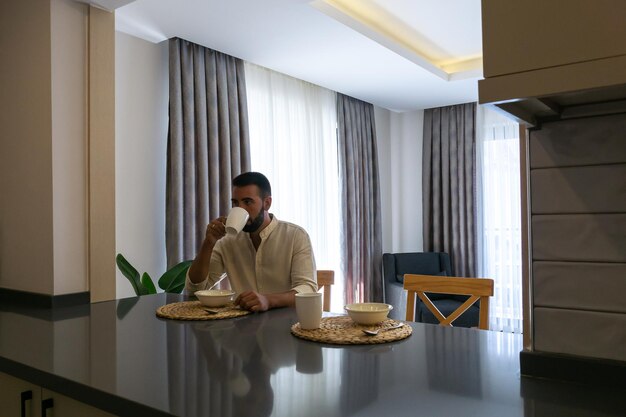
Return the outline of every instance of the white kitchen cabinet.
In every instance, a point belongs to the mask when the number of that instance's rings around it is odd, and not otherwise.
[[[93,417],[114,417],[114,415],[88,405],[52,391],[46,389],[42,389],[42,402],[51,399],[53,400],[53,405],[47,415],[41,417],[82,417],[86,416]]]
[[[114,415],[88,405],[50,390],[0,372],[0,409],[3,417],[115,417]],[[48,405],[48,408],[43,407],[44,404]]]
[[[2,415],[8,417],[40,417],[41,390],[40,386],[15,378],[4,373],[0,373],[0,410],[2,410]]]

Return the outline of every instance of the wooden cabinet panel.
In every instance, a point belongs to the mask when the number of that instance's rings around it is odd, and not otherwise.
[[[562,116],[569,111],[568,105],[606,102],[626,99],[626,24],[626,2],[622,0],[570,0],[482,0],[483,54],[483,72],[485,79],[479,81],[479,100],[480,104],[493,103],[512,115],[519,121],[535,127],[540,121]]]
[[[565,2],[561,0],[482,0],[483,53],[483,65],[485,78],[618,56],[626,54],[626,3],[622,0],[570,0]]]

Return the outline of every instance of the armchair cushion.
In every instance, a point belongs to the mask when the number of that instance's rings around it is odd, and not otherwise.
[[[406,290],[403,289],[404,275],[408,273],[447,276],[455,276],[452,269],[449,254],[441,252],[418,252],[414,253],[383,253],[383,273],[385,302],[393,305],[394,309],[390,312],[389,317],[398,320],[404,320],[406,312]],[[467,296],[428,293],[429,297],[444,315],[453,311],[466,300]],[[472,327],[478,325],[479,309],[475,304],[453,323],[457,327]],[[417,300],[416,319],[418,321],[437,324],[437,320],[423,304],[421,300]]]
[[[449,255],[442,252],[414,252],[412,253],[387,253],[383,254],[383,273],[385,302],[394,306],[394,309],[390,312],[389,317],[395,319],[403,320],[405,316],[406,298],[406,292],[403,288],[404,274],[409,273],[448,276],[453,276]],[[441,295],[434,295],[435,299]]]
[[[404,274],[408,273],[412,273],[430,275],[440,275],[442,272],[452,276],[449,257],[447,253],[429,252],[431,253],[404,253],[392,254],[392,266],[395,271],[395,276],[398,283],[403,284],[404,280]]]

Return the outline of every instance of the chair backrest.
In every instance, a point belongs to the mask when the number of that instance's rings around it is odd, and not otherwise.
[[[318,288],[321,289],[323,288],[323,311],[330,311],[331,293],[331,287],[334,283],[334,270],[317,270],[317,280]]]
[[[452,322],[462,314],[478,300],[480,300],[479,311],[479,323],[478,327],[488,331],[489,297],[493,295],[493,280],[485,278],[473,278],[447,277],[427,275],[406,274],[404,277],[404,282],[403,286],[407,293],[406,321],[415,321],[415,310],[416,306],[415,293],[420,298],[426,307],[430,310],[443,326],[452,326]],[[461,295],[466,295],[470,296],[466,301],[447,317],[445,318],[424,292],[433,293],[441,293]]]
[[[383,269],[386,281],[397,282],[401,284],[403,281],[404,274],[443,275],[448,276],[454,276],[452,269],[449,254],[444,252],[413,252],[409,253],[387,253],[383,254]]]

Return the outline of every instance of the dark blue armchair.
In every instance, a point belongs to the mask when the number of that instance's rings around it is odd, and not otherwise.
[[[413,253],[383,253],[383,273],[385,297],[385,302],[394,306],[389,317],[398,320],[404,320],[406,312],[406,292],[403,288],[404,273],[430,275],[454,276],[450,260],[449,254],[442,252],[417,252]],[[469,297],[464,296],[441,294],[429,294],[429,297],[445,317],[456,309]],[[458,327],[473,327],[478,325],[479,311],[478,305],[474,305],[454,321],[454,325]],[[427,323],[439,324],[436,318],[424,305],[418,298],[416,309],[416,321]]]

